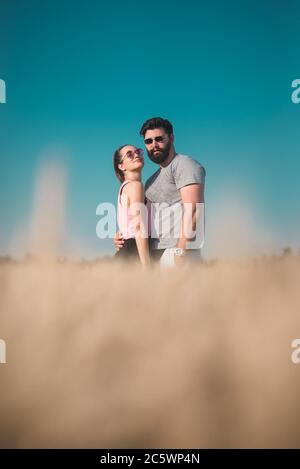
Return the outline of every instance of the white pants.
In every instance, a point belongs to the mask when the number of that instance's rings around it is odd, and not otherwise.
[[[160,259],[160,266],[162,270],[167,269],[165,268],[175,267],[175,262],[174,249],[176,248],[166,248]],[[185,257],[187,261],[186,265],[193,265],[191,264],[198,262],[198,264],[201,260],[201,249],[198,249],[194,250],[186,250],[185,253]]]

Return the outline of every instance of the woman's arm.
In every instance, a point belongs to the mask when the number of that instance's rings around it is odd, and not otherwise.
[[[144,188],[142,183],[138,181],[133,181],[125,187],[127,195],[129,199],[129,207],[131,215],[134,217],[135,229],[135,237],[139,254],[140,260],[143,266],[151,265],[150,264],[149,247],[148,243],[147,216],[147,209],[144,203],[145,198],[144,193]]]

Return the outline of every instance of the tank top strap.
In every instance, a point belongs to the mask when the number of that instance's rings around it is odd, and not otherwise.
[[[128,181],[124,181],[121,186],[119,190],[118,202],[121,203],[121,195],[124,188],[127,184],[131,182],[130,180],[126,180]]]

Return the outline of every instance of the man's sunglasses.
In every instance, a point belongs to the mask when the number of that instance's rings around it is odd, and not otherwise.
[[[152,144],[154,140],[159,143],[159,142],[163,142],[165,138],[165,136],[156,136],[158,137],[154,137],[154,139],[150,138],[145,139],[144,142],[147,145]]]

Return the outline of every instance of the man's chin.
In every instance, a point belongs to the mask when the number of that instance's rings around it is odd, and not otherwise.
[[[153,154],[148,154],[148,155],[152,162],[159,164],[163,163],[167,158],[169,156],[163,153],[165,152],[157,152]]]

